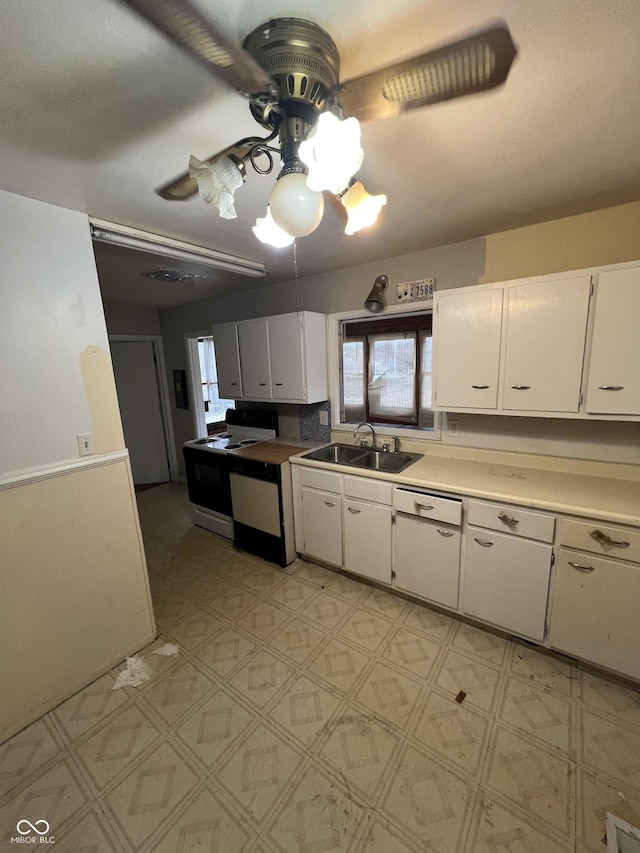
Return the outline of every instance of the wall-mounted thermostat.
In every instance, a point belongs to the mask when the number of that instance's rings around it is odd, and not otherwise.
[[[397,294],[399,303],[404,303],[418,301],[431,301],[433,298],[433,293],[435,289],[435,278],[431,277],[425,279],[406,282],[397,284]]]

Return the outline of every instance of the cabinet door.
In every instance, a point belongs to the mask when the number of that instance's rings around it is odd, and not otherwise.
[[[223,399],[239,399],[243,393],[242,389],[237,328],[237,324],[226,324],[213,327],[213,333],[216,365],[219,387],[219,396]]]
[[[268,319],[268,327],[271,367],[272,395],[274,399],[298,400],[305,401],[303,340],[301,320],[298,315],[292,314]]]
[[[561,412],[577,412],[579,408],[582,373],[591,280],[590,276],[581,276],[576,278],[512,286],[507,289],[503,408],[515,410]]]
[[[257,320],[255,321],[246,321],[238,324],[238,336],[242,376],[243,397],[248,398],[271,399],[271,388],[267,320]]]
[[[479,409],[497,409],[503,290],[501,288],[464,292],[443,293],[437,296],[434,332],[435,362],[435,404],[438,409],[474,408]]]
[[[640,315],[640,268],[605,272],[599,276],[595,308],[595,318],[586,397],[586,412],[593,413],[640,415],[640,335],[638,331],[638,319]]]
[[[365,503],[345,498],[343,504],[344,534],[344,569],[387,584],[391,584],[391,507]]]
[[[463,611],[470,616],[474,616],[507,630],[539,641],[543,641],[546,613],[552,549],[551,545],[486,531],[479,528],[467,527]]]
[[[455,610],[458,604],[458,595],[461,533],[459,529],[398,512],[393,537],[393,565],[397,587],[407,592],[415,594]]]
[[[302,488],[302,514],[304,534],[304,553],[310,557],[314,557],[333,565],[342,566],[342,499],[334,494],[327,493],[307,488]]]
[[[560,548],[550,623],[550,644],[556,649],[611,669],[636,679],[640,679],[640,621],[638,617],[638,603],[640,599],[640,566]]]

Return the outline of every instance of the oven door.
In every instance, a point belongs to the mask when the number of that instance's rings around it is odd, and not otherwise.
[[[217,453],[190,447],[183,447],[189,498],[191,503],[231,518],[232,511],[230,485],[229,479],[230,457],[222,453]]]

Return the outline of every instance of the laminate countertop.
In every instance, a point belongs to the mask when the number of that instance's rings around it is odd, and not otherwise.
[[[501,454],[497,451],[490,454],[491,458],[469,459],[428,453],[399,474],[391,475],[344,465],[318,462],[295,456],[290,459],[295,464],[323,468],[347,475],[371,477],[396,484],[402,484],[454,494],[511,503],[521,506],[595,518],[640,527],[640,468],[636,466],[613,465],[609,468],[620,476],[609,476],[605,473],[607,466],[603,463],[585,463],[581,472],[579,463],[572,460],[567,467],[574,470],[562,470],[563,460],[557,460],[558,471],[552,469],[553,462],[546,456],[544,466],[535,467],[530,456],[526,456],[524,464],[513,463],[514,454],[504,454],[504,461],[499,461]]]
[[[258,444],[249,446],[240,450],[236,450],[233,455],[261,462],[276,464],[281,464],[288,461],[292,456],[313,450],[323,445],[319,443],[293,439],[289,440],[279,439],[263,441]]]

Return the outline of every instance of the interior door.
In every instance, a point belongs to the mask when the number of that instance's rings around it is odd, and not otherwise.
[[[129,452],[134,481],[135,485],[166,482],[170,480],[167,452],[154,354],[152,341],[111,341],[110,345],[115,378],[126,446]]]

